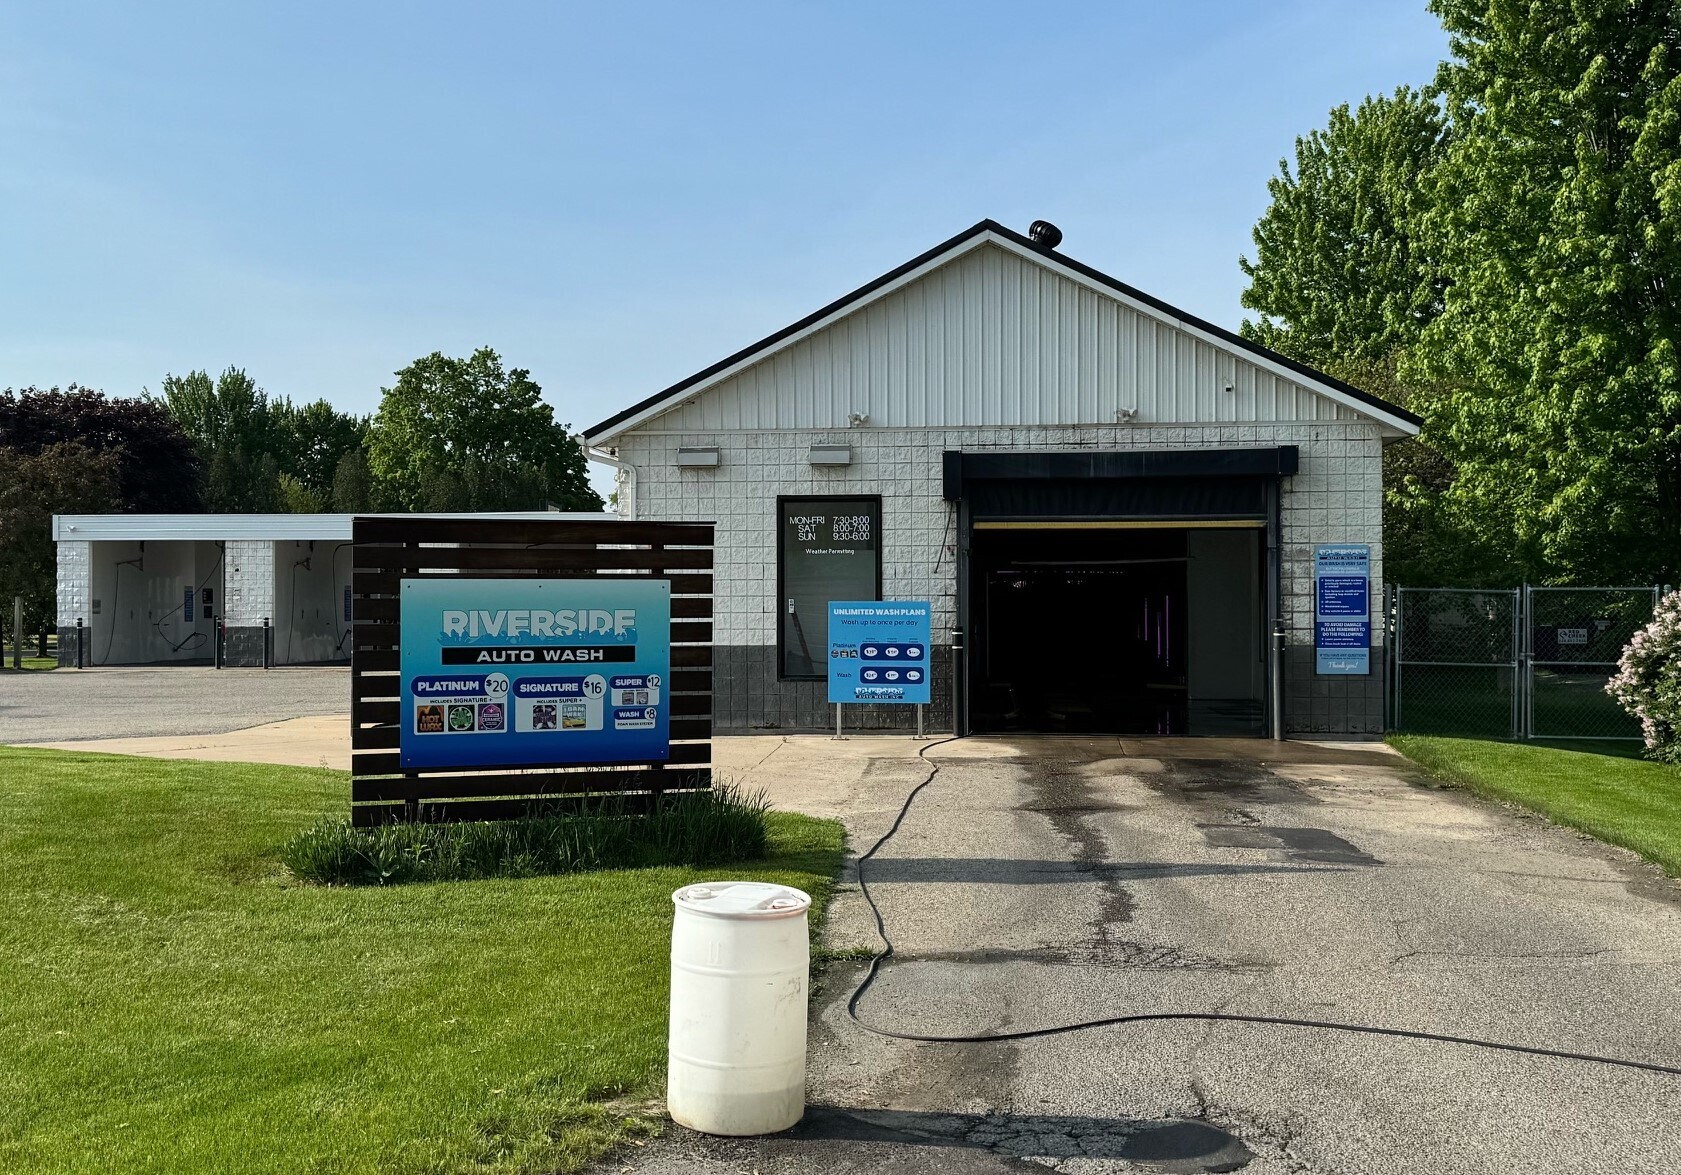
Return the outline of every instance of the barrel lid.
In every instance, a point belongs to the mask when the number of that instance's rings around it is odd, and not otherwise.
[[[673,901],[679,908],[701,914],[725,918],[769,918],[794,916],[805,912],[811,903],[810,895],[794,888],[775,884],[743,881],[718,881],[688,885],[673,892]]]

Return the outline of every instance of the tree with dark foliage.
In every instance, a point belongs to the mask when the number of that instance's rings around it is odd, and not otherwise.
[[[146,398],[108,397],[97,391],[72,384],[67,387],[42,390],[33,387],[0,391],[0,446],[34,456],[53,445],[72,442],[94,452],[117,452],[119,509],[125,512],[190,513],[200,509],[197,455],[191,440],[162,405]]]

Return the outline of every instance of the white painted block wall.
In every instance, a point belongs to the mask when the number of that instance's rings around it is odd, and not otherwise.
[[[1222,448],[1295,444],[1300,448],[1300,472],[1285,481],[1282,515],[1284,611],[1297,643],[1312,643],[1312,548],[1315,543],[1366,543],[1371,545],[1374,602],[1382,599],[1381,444],[1376,425],[1358,421],[1261,424],[885,430],[871,429],[666,434],[640,431],[618,438],[619,459],[635,468],[635,517],[652,520],[710,520],[717,523],[716,644],[773,646],[776,641],[776,498],[780,495],[880,494],[883,501],[883,587],[888,598],[927,598],[935,604],[935,631],[946,640],[955,615],[954,508],[942,498],[942,453],[946,450],[1104,450]],[[678,469],[674,463],[678,446],[718,447],[721,461],[717,469]],[[850,444],[854,463],[845,467],[812,467],[807,458],[811,444]]]
[[[268,540],[229,540],[226,547],[225,622],[230,628],[260,626],[264,618],[273,619],[275,604],[275,543]]]
[[[61,628],[74,628],[80,618],[85,625],[90,616],[91,595],[90,542],[85,540],[61,540],[56,545],[57,579],[56,609],[57,613],[56,625]]]
[[[633,467],[635,518],[716,522],[715,645],[773,649],[777,639],[777,496],[877,494],[882,498],[883,591],[886,598],[931,600],[936,642],[949,643],[956,610],[955,507],[942,497],[943,451],[1127,450],[1299,446],[1299,472],[1285,480],[1281,523],[1283,613],[1290,630],[1285,713],[1290,731],[1371,736],[1381,732],[1381,656],[1369,678],[1318,678],[1312,673],[1314,544],[1365,543],[1372,547],[1373,643],[1382,642],[1381,625],[1375,622],[1383,596],[1381,442],[1377,425],[1357,420],[1167,425],[679,432],[639,430],[617,438],[619,460]],[[787,693],[793,685],[764,677],[743,688],[721,677],[717,683],[719,713],[760,713],[771,722],[764,690]],[[813,467],[807,458],[811,444],[850,444],[854,463],[843,467]],[[674,462],[678,446],[717,447],[721,463],[714,469],[679,469]]]

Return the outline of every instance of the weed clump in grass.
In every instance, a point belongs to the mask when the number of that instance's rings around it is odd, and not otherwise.
[[[587,808],[545,815],[538,802],[530,817],[514,820],[441,824],[405,823],[361,829],[341,818],[325,819],[290,840],[281,857],[290,871],[301,880],[323,884],[366,885],[547,875],[608,869],[679,865],[699,867],[764,858],[768,847],[767,800],[762,792],[744,793],[727,784],[707,791],[671,796],[648,814],[632,814],[621,799],[606,797]]]

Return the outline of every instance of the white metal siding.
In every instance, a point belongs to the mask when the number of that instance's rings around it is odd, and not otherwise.
[[[53,534],[56,541],[222,541],[245,540],[270,541],[350,541],[354,514],[108,514],[104,515],[53,515]],[[610,520],[618,517],[614,513],[508,512],[447,513],[420,515],[372,515],[376,517],[403,517],[536,520]]]
[[[844,428],[851,413],[868,413],[871,427],[1113,425],[1119,408],[1136,408],[1143,423],[1355,421],[1361,418],[1351,409],[1011,252],[986,244],[638,427],[641,432]]]

